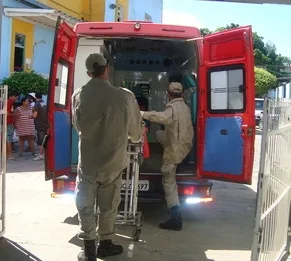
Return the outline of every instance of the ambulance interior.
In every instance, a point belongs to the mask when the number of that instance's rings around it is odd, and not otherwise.
[[[197,59],[196,50],[194,42],[189,42],[181,40],[170,40],[135,38],[128,37],[126,38],[107,38],[103,39],[89,38],[81,38],[79,41],[75,68],[74,85],[74,89],[84,85],[89,79],[86,73],[85,65],[85,61],[89,54],[94,53],[102,53],[107,60],[110,66],[110,80],[112,85],[128,88],[134,93],[139,104],[141,110],[147,111],[151,110],[160,111],[164,110],[167,100],[167,90],[169,77],[174,78],[172,81],[180,80],[184,89],[184,100],[191,109],[193,128],[195,127],[196,115],[196,82],[195,77],[197,70]],[[148,139],[150,150],[150,157],[145,159],[140,171],[145,174],[159,174],[161,168],[163,151],[155,136],[156,131],[164,127],[160,125],[146,122],[148,129]],[[186,174],[190,175],[195,173],[195,136],[194,134],[193,146],[192,150],[182,163],[178,167],[177,174]],[[78,138],[73,128],[72,164],[76,165],[78,158]],[[181,75],[181,79],[176,78]]]

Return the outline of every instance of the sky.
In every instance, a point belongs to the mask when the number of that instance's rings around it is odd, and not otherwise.
[[[265,42],[270,41],[276,45],[278,53],[291,58],[291,5],[257,4],[247,4],[235,3],[217,2],[190,0],[164,0],[163,23],[194,26],[201,28],[207,27],[211,30],[233,23],[243,25],[252,25],[253,32],[256,32],[263,37]]]

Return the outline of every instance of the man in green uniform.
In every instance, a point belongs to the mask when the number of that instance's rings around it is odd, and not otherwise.
[[[163,160],[163,164],[161,170],[163,177],[162,179],[167,205],[171,212],[171,218],[158,226],[162,229],[177,230],[182,230],[182,220],[179,208],[180,203],[177,190],[176,177],[176,172],[177,164],[181,163],[184,158],[188,155],[192,147],[192,144],[194,132],[191,117],[190,109],[183,100],[183,88],[181,84],[177,82],[171,82],[168,89],[168,96],[169,100],[164,111],[162,112],[151,111],[147,112],[141,112],[142,116],[144,119],[154,123],[165,125],[165,131],[160,130],[156,132],[156,140],[164,147]]]
[[[120,201],[121,180],[122,172],[127,166],[128,161],[127,150],[128,136],[132,142],[140,141],[143,130],[142,120],[139,108],[134,95],[128,90],[121,88],[114,87],[110,84],[108,72],[109,68],[105,59],[101,54],[91,54],[86,61],[87,74],[92,78],[86,85],[75,91],[72,97],[72,118],[73,124],[79,135],[79,153],[78,172],[76,190],[76,203],[80,220],[81,230],[78,236],[84,240],[84,251],[79,254],[78,261],[96,261],[96,256],[99,258],[120,254],[123,250],[122,246],[113,244],[112,240],[115,234],[115,222]],[[95,203],[96,201],[100,210],[98,234],[100,240],[97,252],[95,243],[96,237]]]

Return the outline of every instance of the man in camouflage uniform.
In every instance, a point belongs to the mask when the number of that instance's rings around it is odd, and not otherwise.
[[[113,244],[112,240],[115,234],[115,226],[114,226],[121,197],[120,194],[122,179],[122,171],[127,167],[128,161],[127,150],[128,136],[132,142],[140,141],[143,130],[142,120],[138,106],[133,93],[126,89],[113,87],[109,81],[108,71],[109,67],[104,57],[99,54],[91,54],[86,61],[87,74],[92,78],[86,85],[76,90],[72,97],[72,118],[73,124],[79,135],[79,153],[78,172],[76,190],[76,203],[81,227],[81,231],[78,236],[84,240],[84,251],[79,254],[78,261],[96,261],[96,256],[99,258],[120,254],[123,250],[122,246]],[[100,210],[98,234],[100,240],[97,252],[95,244],[96,234],[95,209],[95,202],[97,202]]]
[[[171,212],[171,218],[158,226],[162,229],[177,230],[182,230],[182,220],[179,208],[179,200],[176,181],[176,174],[177,164],[180,164],[184,158],[188,155],[192,147],[192,144],[194,132],[191,117],[190,109],[183,100],[183,88],[181,84],[177,82],[171,82],[168,89],[168,96],[169,100],[164,111],[160,112],[151,111],[147,112],[141,112],[143,118],[154,123],[165,125],[165,131],[160,130],[156,132],[156,140],[164,147],[163,160],[163,164],[161,170],[163,177],[162,179],[167,205]]]

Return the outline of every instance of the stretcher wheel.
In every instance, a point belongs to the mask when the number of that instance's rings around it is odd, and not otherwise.
[[[137,227],[135,227],[133,231],[133,240],[136,242],[138,242],[140,238],[141,230],[141,228]]]

